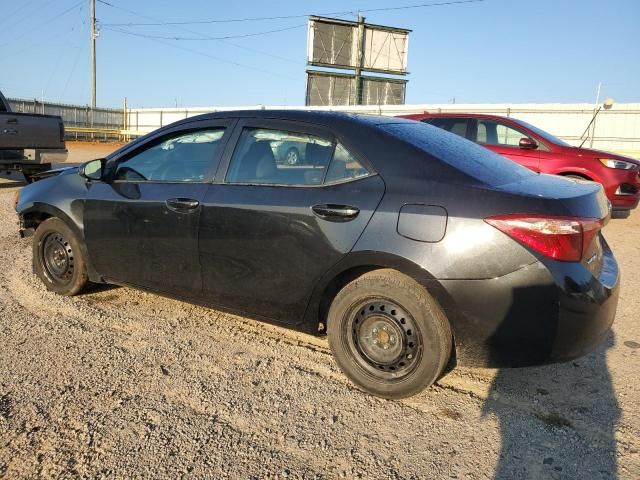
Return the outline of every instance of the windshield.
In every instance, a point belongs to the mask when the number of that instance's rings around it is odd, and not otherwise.
[[[571,145],[556,137],[524,121],[517,119],[512,118],[510,119],[527,128],[549,142],[559,145],[564,146],[570,147]]]
[[[521,180],[535,174],[529,170],[475,143],[433,126],[420,122],[405,122],[393,124],[380,124],[380,128],[399,139],[412,145],[443,162],[487,185],[497,186]]]

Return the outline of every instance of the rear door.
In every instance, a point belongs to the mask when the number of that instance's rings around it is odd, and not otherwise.
[[[160,134],[133,151],[113,161],[109,166],[111,181],[90,183],[84,211],[85,236],[90,259],[95,269],[107,279],[184,296],[199,296],[202,290],[201,273],[198,254],[198,234],[202,210],[201,203],[211,181],[230,131],[230,121],[205,121],[184,125]]]
[[[531,138],[527,133],[508,123],[491,119],[477,118],[475,126],[475,132],[472,140],[495,152],[512,160],[534,171],[539,172],[540,153],[538,149],[523,149],[519,147],[519,143],[520,139],[526,137]]]
[[[219,175],[204,197],[200,231],[200,260],[202,267],[205,300],[235,310],[287,323],[300,323],[312,290],[320,276],[352,249],[384,194],[384,182],[358,154],[346,144],[339,141],[327,130],[296,122],[257,119],[240,121],[232,140],[234,148],[227,148],[223,162],[227,171],[224,179]],[[296,142],[303,145],[304,155],[294,166],[277,157],[287,152],[280,146],[285,142]]]

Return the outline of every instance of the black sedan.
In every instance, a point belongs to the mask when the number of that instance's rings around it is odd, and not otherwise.
[[[247,111],[210,114],[179,121],[141,138],[103,159],[90,161],[79,167],[52,173],[21,190],[17,203],[22,235],[33,233],[33,267],[48,289],[64,295],[77,295],[91,282],[127,285],[327,336],[335,358],[347,376],[366,391],[388,398],[406,397],[424,389],[455,364],[508,367],[567,360],[586,353],[605,337],[615,316],[619,283],[618,266],[600,230],[609,218],[609,206],[600,186],[534,173],[460,137],[422,123],[401,119],[322,112]],[[304,144],[304,166],[277,162],[274,153],[285,137]]]

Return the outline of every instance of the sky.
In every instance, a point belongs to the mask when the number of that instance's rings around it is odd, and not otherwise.
[[[617,102],[640,102],[640,0],[488,0],[466,3],[391,10],[366,11],[385,8],[440,3],[447,0],[280,0],[262,1],[250,0],[95,0],[99,34],[97,41],[97,106],[122,107],[125,96],[130,107],[265,105],[303,105],[305,96],[307,23],[305,15],[341,12],[341,18],[354,20],[359,10],[368,22],[410,29],[406,103],[551,103],[595,102],[597,84],[602,83],[601,98],[612,97]],[[7,96],[79,104],[90,104],[89,0],[0,0],[0,90]],[[284,16],[296,18],[227,22],[239,19]],[[205,37],[240,36],[248,36],[223,40],[201,40]],[[166,22],[209,22],[170,25]],[[164,23],[160,25],[129,25],[135,23]],[[199,40],[172,40],[177,37]]]

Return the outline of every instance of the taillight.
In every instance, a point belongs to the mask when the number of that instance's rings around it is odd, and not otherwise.
[[[510,214],[490,217],[485,219],[486,222],[495,227],[520,243],[543,255],[560,261],[579,262],[587,252],[594,238],[604,225],[604,220],[589,218],[552,216],[533,214]]]

